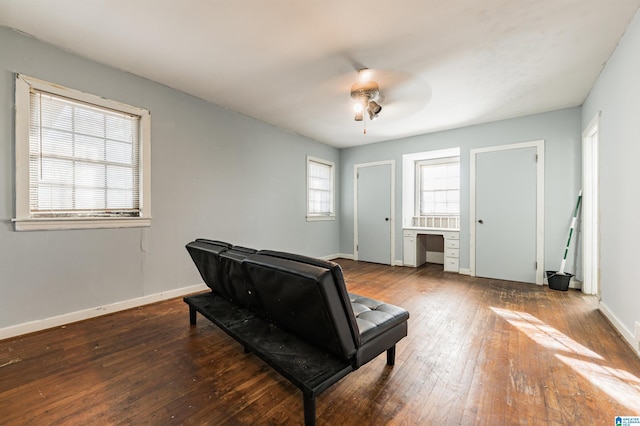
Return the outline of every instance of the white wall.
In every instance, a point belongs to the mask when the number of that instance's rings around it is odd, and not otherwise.
[[[341,150],[342,199],[341,230],[341,247],[343,253],[353,253],[353,164],[373,161],[396,160],[396,170],[396,218],[401,218],[402,155],[412,153],[457,147],[461,148],[461,203],[460,268],[470,269],[470,237],[469,233],[470,179],[469,172],[470,150],[476,148],[539,140],[545,140],[545,270],[558,270],[561,262],[573,211],[581,182],[581,122],[580,107],[561,110],[430,134]],[[402,261],[401,220],[396,220],[396,261]],[[575,273],[575,238],[572,242],[572,251],[567,263],[567,272]]]
[[[640,336],[634,336],[634,323],[640,324],[640,269],[636,265],[640,256],[640,228],[638,224],[640,204],[640,54],[640,14],[636,15],[594,86],[583,107],[582,124],[585,128],[597,112],[601,111],[599,144],[600,168],[599,192],[600,196],[600,273],[601,305],[603,310],[619,330],[640,353],[637,340]]]
[[[338,150],[211,104],[158,84],[96,63],[9,30],[0,27],[0,339],[4,328],[183,288],[202,281],[183,246],[197,237],[227,240],[232,243],[252,247],[286,250],[314,256],[326,256],[339,253],[339,220],[328,222],[306,222],[306,154],[339,163]],[[150,228],[94,230],[14,232],[10,219],[14,216],[14,73],[20,73],[148,109],[152,115],[152,224]]]

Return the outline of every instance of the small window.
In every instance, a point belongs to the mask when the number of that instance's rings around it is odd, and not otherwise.
[[[61,229],[148,226],[150,222],[149,124],[150,116],[148,111],[20,75],[16,78],[16,230]]]
[[[459,228],[460,202],[460,166],[459,157],[449,157],[417,161],[415,162],[416,192],[414,226],[437,228]]]
[[[334,164],[331,162],[315,158],[309,156],[307,159],[307,220],[335,220],[334,201]]]

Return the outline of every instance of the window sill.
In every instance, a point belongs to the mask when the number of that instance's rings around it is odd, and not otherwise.
[[[321,215],[323,216],[317,215],[319,216],[306,216],[306,221],[310,222],[315,221],[332,221],[336,219],[335,215]]]
[[[149,227],[151,224],[151,218],[54,218],[39,218],[35,219],[11,219],[15,224],[15,231],[60,230],[91,229],[116,228]]]

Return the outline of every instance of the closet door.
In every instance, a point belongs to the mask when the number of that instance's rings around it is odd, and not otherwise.
[[[538,267],[543,268],[542,264],[538,265],[537,223],[538,219],[537,198],[537,148],[533,146],[476,152],[471,161],[475,161],[475,219],[472,225],[475,236],[475,262],[475,276],[531,283],[538,283]]]
[[[392,186],[392,164],[378,164],[376,165],[357,165],[355,170],[356,174],[356,228],[355,248],[357,260],[392,265],[391,245],[392,235],[391,204]]]

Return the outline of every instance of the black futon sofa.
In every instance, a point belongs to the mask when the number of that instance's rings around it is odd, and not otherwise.
[[[395,344],[407,335],[408,312],[402,308],[347,292],[340,266],[336,263],[294,254],[267,250],[258,251],[214,240],[198,239],[185,245],[205,283],[211,288],[211,292],[185,297],[184,301],[189,305],[191,325],[196,324],[196,312],[200,313],[244,346],[245,352],[254,353],[303,391],[305,425],[315,425],[316,396],[321,392],[354,370],[386,351],[388,366],[395,363]]]

